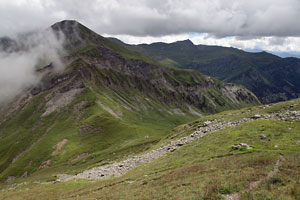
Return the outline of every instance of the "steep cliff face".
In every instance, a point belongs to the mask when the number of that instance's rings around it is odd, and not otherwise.
[[[67,67],[62,71],[57,71],[52,64],[41,68],[36,72],[42,75],[42,81],[34,87],[27,90],[24,95],[2,108],[3,117],[0,122],[0,179],[6,180],[36,173],[49,173],[53,170],[72,170],[96,165],[128,155],[146,150],[166,135],[170,129],[177,125],[210,113],[259,104],[258,99],[248,90],[243,87],[225,83],[191,70],[184,70],[162,66],[149,58],[135,51],[129,50],[96,34],[75,21],[65,21],[51,26],[59,38],[64,36],[66,52],[61,61]]]

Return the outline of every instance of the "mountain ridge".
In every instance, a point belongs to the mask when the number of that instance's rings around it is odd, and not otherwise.
[[[121,44],[129,48],[137,50],[151,57],[164,64],[180,68],[195,69],[205,74],[216,78],[226,82],[230,82],[244,86],[256,94],[263,103],[269,103],[286,100],[299,97],[300,93],[299,88],[299,82],[293,78],[294,74],[292,73],[286,74],[285,79],[286,83],[277,84],[277,80],[274,79],[274,76],[280,76],[281,73],[287,71],[293,71],[300,77],[299,68],[300,59],[295,58],[292,66],[286,65],[286,60],[291,58],[281,58],[266,52],[256,52],[252,53],[229,47],[198,45],[194,45],[191,41],[185,40],[172,43],[164,43],[162,42],[150,44],[131,45],[118,41]],[[268,66],[272,65],[274,69],[271,70]],[[117,41],[117,40],[110,38],[112,40]],[[288,67],[293,68],[289,70]],[[289,81],[291,78],[292,82]]]
[[[0,123],[0,180],[8,182],[14,179],[43,173],[42,177],[47,179],[52,173],[63,172],[74,173],[88,167],[96,166],[126,156],[146,151],[165,137],[169,130],[178,125],[208,114],[230,109],[234,109],[261,104],[256,96],[244,87],[222,82],[192,70],[179,69],[162,65],[148,57],[136,51],[128,49],[106,39],[75,21],[63,21],[52,26],[58,37],[64,37],[59,34],[65,34],[65,53],[61,59],[65,66],[63,71],[55,71],[55,63],[39,68],[37,72],[43,75],[40,83],[27,90],[23,96],[14,100],[1,114],[5,116]]]

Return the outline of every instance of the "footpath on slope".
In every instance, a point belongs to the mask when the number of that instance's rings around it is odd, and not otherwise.
[[[231,122],[226,122],[219,120],[208,121],[198,127],[196,131],[189,135],[173,141],[167,144],[142,155],[134,156],[128,159],[123,161],[105,165],[86,170],[74,176],[65,174],[57,174],[58,178],[57,181],[66,181],[81,178],[95,180],[100,180],[109,178],[113,176],[115,177],[119,177],[123,175],[130,170],[139,166],[143,164],[159,158],[169,152],[172,152],[184,145],[192,143],[195,140],[201,138],[206,135],[217,131],[227,127],[233,127],[238,126],[244,123],[259,119],[272,120],[300,120],[300,111],[291,111],[287,110],[283,112],[279,112],[268,115],[255,115],[249,118],[243,118],[239,120]]]
[[[279,172],[279,166],[281,163],[281,162],[285,160],[283,156],[281,154],[280,157],[276,162],[272,171],[269,172],[267,176],[261,178],[257,181],[250,182],[250,183],[246,188],[244,191],[247,192],[251,192],[251,191],[256,189],[262,181],[266,180],[273,177],[273,176]],[[243,191],[241,191],[233,194],[223,195],[223,197],[227,200],[239,200]]]

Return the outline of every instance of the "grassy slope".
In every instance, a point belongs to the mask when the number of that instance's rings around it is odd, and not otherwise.
[[[56,111],[45,117],[41,117],[47,108],[47,101],[57,88],[42,93],[36,96],[25,106],[4,123],[0,125],[0,181],[4,180],[11,176],[19,177],[26,173],[30,174],[37,173],[39,177],[47,179],[50,174],[61,172],[75,173],[87,167],[91,167],[115,160],[130,154],[146,150],[166,136],[173,127],[196,118],[197,116],[191,114],[185,103],[189,95],[182,93],[177,97],[182,102],[175,102],[169,101],[167,105],[162,103],[158,96],[168,99],[167,89],[155,88],[155,92],[150,93],[148,79],[135,79],[123,73],[108,69],[101,69],[94,67],[93,63],[90,65],[78,56],[66,69],[64,73],[83,71],[92,75],[95,80],[83,79],[87,88],[69,105]],[[150,64],[150,69],[154,68],[161,73],[159,67],[169,79],[168,81],[174,86],[180,85],[189,86],[205,83],[205,78],[201,73],[188,70],[183,70],[170,67],[151,65],[154,61],[133,50],[129,50],[94,33],[85,27],[79,24],[80,34],[87,42],[66,53],[73,55],[82,55],[94,58],[104,56],[96,49],[104,47],[110,50],[126,59],[134,59],[143,60]],[[257,104],[258,102],[244,102],[239,105],[232,103],[222,97],[220,89],[225,84],[214,79],[215,88],[203,89],[200,95],[205,95],[201,103],[203,114]],[[64,139],[68,140],[58,155],[52,155],[56,145]],[[123,115],[118,118],[109,113],[100,105],[95,102],[98,100],[107,107]],[[88,156],[75,162],[70,161],[82,153],[88,153]],[[50,168],[39,169],[42,163],[51,160]],[[178,103],[182,105],[184,114],[173,111],[178,107]],[[109,87],[104,85],[102,80],[108,80],[116,85]],[[93,127],[90,131],[80,135],[80,130],[86,127]],[[13,164],[12,162],[21,152],[25,152]],[[209,98],[216,102],[216,107],[212,106],[208,99]],[[71,37],[70,44],[78,42]],[[64,84],[72,83],[71,80]],[[150,74],[155,78],[156,74]],[[112,60],[118,62],[117,58]]]
[[[196,118],[197,116],[190,114],[187,107],[184,114],[174,112],[174,110],[179,107],[172,105],[172,102],[167,106],[159,101],[155,95],[148,93],[141,93],[134,89],[126,90],[117,87],[113,89],[105,87],[86,81],[86,83],[91,89],[87,88],[68,106],[45,117],[40,117],[46,110],[46,96],[51,95],[53,91],[47,92],[34,97],[23,109],[0,126],[0,150],[1,154],[0,161],[0,179],[4,180],[11,176],[21,177],[25,172],[32,174],[36,172],[44,171],[39,169],[42,163],[51,159],[50,169],[45,169],[46,173],[45,178],[51,173],[66,172],[75,173],[85,168],[103,164],[111,160],[115,160],[130,154],[146,150],[166,136],[173,127]],[[123,83],[130,81],[120,74],[114,75],[114,72],[104,71],[92,72],[95,73],[101,73],[104,77],[110,73],[110,77],[116,76],[114,82],[120,81]],[[63,147],[62,151],[67,152],[55,156],[51,155],[55,149],[55,145],[66,138],[69,141]],[[96,103],[97,100],[117,113],[122,113],[119,119],[109,113]],[[221,110],[245,105],[228,105],[220,95],[220,103],[225,105],[218,105],[217,110]],[[175,70],[175,75],[180,83],[185,81],[190,84],[189,80],[185,80],[188,74],[181,74],[177,72],[181,70]],[[89,153],[88,157],[73,163],[69,161],[84,153]],[[75,61],[67,68],[67,72],[71,68],[77,69],[80,64],[87,64]],[[88,126],[93,127],[93,129],[84,134],[80,134],[80,129]],[[212,90],[207,90],[208,94],[213,93],[212,97],[218,97],[218,91]],[[17,161],[11,164],[12,161],[19,153],[26,151]],[[78,107],[81,103],[85,103],[82,107]]]
[[[95,199],[222,199],[222,194],[227,194],[242,191],[242,195],[242,199],[299,199],[300,193],[300,178],[299,174],[300,164],[300,146],[294,143],[300,140],[300,122],[256,120],[237,127],[224,129],[210,134],[159,159],[132,170],[123,177],[94,182],[85,180],[74,180],[69,182],[44,185],[37,184],[30,182],[38,177],[29,177],[22,181],[29,181],[29,185],[23,185],[12,191],[2,191],[0,197],[4,199]],[[293,110],[300,110],[300,99],[287,102],[280,103],[264,109],[263,106],[244,109],[236,111],[228,111],[205,117],[189,123],[189,129],[183,129],[184,125],[175,128],[162,142],[166,142],[174,138],[190,134],[200,124],[207,120],[218,119],[234,120],[251,116],[257,113],[263,114],[284,110],[291,105],[298,104]],[[256,181],[261,177],[265,177],[272,169],[280,154],[286,158],[280,167],[280,172],[273,177],[262,182],[257,189],[249,193],[243,191],[250,181]],[[231,151],[230,145],[241,142],[247,143],[255,148],[251,150]],[[265,134],[271,140],[260,140],[258,134]],[[9,187],[3,184],[3,188]],[[278,144],[278,148],[273,147]]]
[[[69,106],[59,112],[55,112],[45,117],[40,117],[45,109],[45,105],[44,94],[35,98],[25,109],[10,120],[0,126],[1,137],[0,146],[1,179],[5,179],[9,176],[21,176],[26,170],[30,174],[37,171],[42,162],[51,159],[51,165],[55,165],[54,171],[70,171],[72,173],[88,166],[92,166],[96,163],[99,164],[109,158],[112,160],[127,154],[145,150],[151,145],[159,141],[173,127],[185,121],[185,122],[196,117],[186,114],[183,119],[182,115],[169,114],[165,111],[161,111],[163,106],[153,101],[150,108],[136,112],[129,111],[120,105],[120,100],[105,90],[95,92],[89,89],[85,89],[81,95]],[[8,167],[12,160],[18,153],[23,151],[29,147],[33,142],[38,140],[53,123],[53,128],[35,145],[29,151]],[[94,102],[98,99],[107,106],[122,113],[121,120],[115,117]],[[62,148],[67,152],[56,156],[50,154],[55,150],[54,146],[64,139],[68,139],[67,144]],[[68,161],[80,154],[87,152],[90,154],[87,158],[74,163],[69,163]],[[96,128],[84,134],[79,133],[80,128],[85,126],[91,126]],[[85,101],[84,107],[79,110],[75,108],[78,103]],[[127,99],[129,103],[133,101],[129,96],[123,94],[123,99]],[[146,104],[146,102],[140,102]]]

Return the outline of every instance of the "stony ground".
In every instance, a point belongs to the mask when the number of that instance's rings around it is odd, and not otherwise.
[[[213,132],[220,130],[227,127],[233,127],[238,126],[244,123],[259,119],[272,120],[300,120],[300,111],[293,111],[285,110],[287,111],[282,111],[268,115],[255,115],[249,118],[243,118],[239,120],[231,122],[227,122],[219,120],[207,121],[200,125],[199,125],[197,130],[188,136],[172,141],[168,144],[163,145],[159,148],[151,151],[142,155],[134,156],[128,159],[123,161],[105,165],[86,170],[74,176],[69,175],[65,174],[59,174],[57,181],[67,181],[73,179],[83,178],[86,179],[97,180],[106,179],[110,177],[119,177],[121,176],[130,170],[143,164],[151,161],[163,156],[164,155],[169,152],[172,152],[184,145],[192,143],[195,140],[201,138],[206,135]]]

